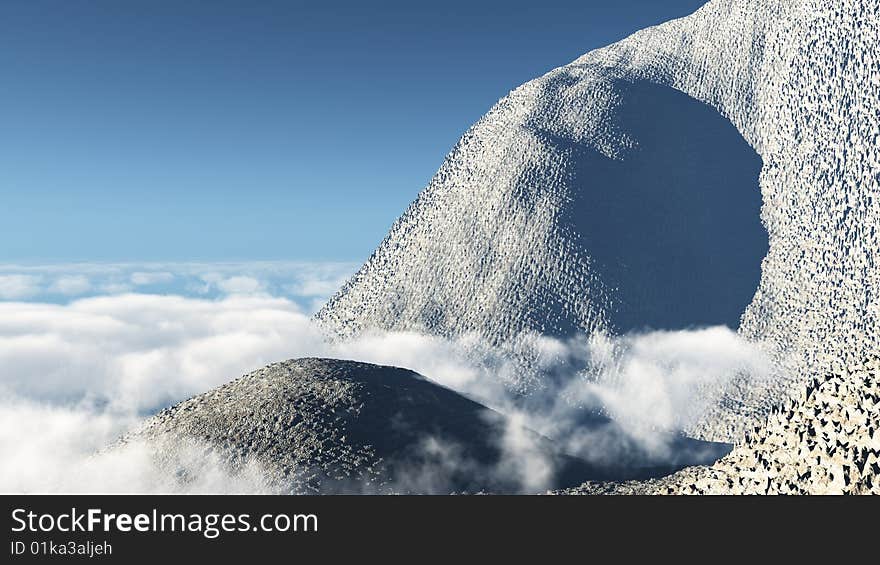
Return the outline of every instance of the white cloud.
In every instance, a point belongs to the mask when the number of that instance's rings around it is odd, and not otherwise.
[[[190,299],[174,296],[125,294],[78,300],[68,305],[0,303],[0,383],[29,398],[71,401],[97,397],[117,408],[136,411],[152,410],[222,383],[264,363],[317,349],[320,337],[309,329],[308,317],[290,300],[275,298],[232,297],[219,301]]]
[[[72,296],[85,294],[91,290],[92,286],[89,278],[83,275],[68,275],[57,278],[49,288],[49,291],[65,295]]]
[[[314,271],[304,273],[298,281],[286,287],[291,294],[296,296],[311,297],[329,297],[338,291],[350,277],[350,273],[346,272],[340,272],[333,270],[329,272],[320,270]]]
[[[13,300],[27,298],[36,295],[40,292],[40,286],[41,278],[37,276],[18,274],[9,274],[5,275],[0,275],[0,299],[7,300]]]
[[[503,386],[520,370],[503,352],[483,347],[472,336],[453,341],[412,333],[373,333],[347,343],[327,344],[304,310],[290,299],[250,293],[260,288],[258,282],[242,277],[226,286],[232,294],[220,299],[128,294],[81,299],[65,305],[0,301],[0,491],[72,488],[46,469],[74,468],[100,475],[89,455],[147,413],[205,391],[273,361],[306,356],[345,358],[410,368],[443,385],[483,401],[529,427],[557,439],[573,452],[598,459],[618,456],[633,443],[663,458],[666,438],[657,429],[676,430],[693,421],[712,406],[718,386],[740,372],[762,377],[771,369],[759,349],[725,328],[641,334],[616,338],[577,338],[566,342],[526,335],[522,342],[557,376],[556,385],[525,405]],[[582,426],[585,408],[602,408],[621,422],[612,434]],[[535,459],[522,481],[533,487],[546,479],[548,463]],[[513,427],[502,447],[521,456],[528,445]],[[204,488],[244,488],[252,482],[226,477]],[[148,490],[162,489],[151,472],[131,483]],[[574,359],[590,369],[591,378],[570,370]],[[131,465],[143,463],[134,450]],[[231,277],[220,276],[214,281],[226,284]],[[28,470],[44,469],[28,480]],[[56,477],[41,484],[35,477]],[[22,437],[42,439],[24,443]]]
[[[130,275],[129,279],[135,286],[143,286],[159,284],[164,284],[172,282],[175,278],[174,274],[166,271],[151,272],[137,271]]]
[[[265,294],[292,298],[309,312],[315,311],[327,298],[337,291],[358,267],[356,263],[267,261],[263,262],[226,262],[82,263],[34,265],[0,264],[0,300],[56,301],[60,296],[67,297],[112,294],[121,294],[162,285],[162,292],[184,295],[216,298],[232,294]],[[54,282],[46,287],[41,284],[46,280]]]
[[[229,294],[250,294],[259,293],[264,291],[264,287],[263,283],[255,278],[246,276],[235,276],[219,280],[216,284],[218,288],[223,292]]]
[[[126,282],[122,282],[115,280],[110,280],[99,285],[99,288],[102,293],[110,295],[117,294],[122,294],[130,292],[133,288],[132,285]]]
[[[167,468],[155,454],[162,446],[151,446],[135,443],[109,451],[102,450],[137,422],[131,416],[114,413],[100,412],[82,407],[55,406],[17,399],[5,398],[0,403],[0,451],[5,457],[0,463],[0,493],[84,492],[89,493],[161,493],[174,492],[197,493],[271,493],[258,466],[252,463],[235,473],[230,473],[210,451],[194,443],[183,449],[176,445],[174,451],[173,469]],[[193,479],[183,484],[170,478],[184,470]]]
[[[722,389],[717,385],[730,381],[739,374],[747,374],[755,378],[770,378],[773,364],[759,347],[742,339],[734,332],[724,326],[682,331],[663,331],[635,334],[614,339],[596,338],[590,343],[590,355],[599,369],[600,379],[586,386],[598,396],[605,407],[616,419],[664,429],[686,429],[708,411],[717,399],[716,393]]]

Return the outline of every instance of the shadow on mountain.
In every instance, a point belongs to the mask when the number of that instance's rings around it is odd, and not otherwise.
[[[578,235],[593,261],[594,267],[613,291],[612,322],[618,332],[646,329],[672,329],[723,324],[736,329],[759,284],[761,262],[768,250],[768,236],[760,221],[761,194],[757,183],[762,161],[729,121],[712,108],[671,88],[645,82],[620,81],[616,89],[623,99],[608,124],[636,140],[636,146],[614,160],[585,145],[545,134],[545,139],[562,150],[572,152],[570,190],[573,201],[563,220],[564,228]]]
[[[552,429],[536,429],[552,439],[569,455],[584,463],[593,481],[610,481],[641,480],[666,476],[686,467],[711,464],[728,454],[733,448],[732,444],[695,439],[676,431],[626,426],[604,414],[600,406],[585,405],[576,410],[575,406],[559,409],[556,389],[550,389],[543,393],[521,398],[517,408],[520,413],[538,415],[535,421],[550,425]],[[566,482],[570,476],[564,472],[556,479],[560,482]],[[539,416],[553,414],[550,420]]]

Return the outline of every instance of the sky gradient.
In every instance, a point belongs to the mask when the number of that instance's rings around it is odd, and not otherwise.
[[[301,260],[362,261],[374,249],[394,221],[430,179],[461,134],[509,90],[534,77],[647,26],[691,13],[703,0],[656,0],[505,2],[446,1],[442,3],[384,2],[105,1],[13,0],[0,3],[0,262]]]

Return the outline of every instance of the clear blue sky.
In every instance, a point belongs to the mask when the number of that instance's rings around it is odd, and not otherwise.
[[[373,250],[394,220],[426,184],[460,135],[502,96],[521,83],[646,26],[688,14],[703,4],[704,0],[500,1],[387,2],[30,0],[2,0],[0,12],[0,262],[277,259],[362,260]]]

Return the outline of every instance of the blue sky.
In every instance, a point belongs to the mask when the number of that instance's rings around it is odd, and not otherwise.
[[[4,0],[0,10],[0,264],[90,261],[226,261],[241,260],[362,261],[374,249],[394,220],[426,184],[458,137],[500,97],[529,79],[643,27],[688,14],[704,3],[700,0],[655,0],[504,2],[447,1],[428,4],[411,2],[82,1]]]

